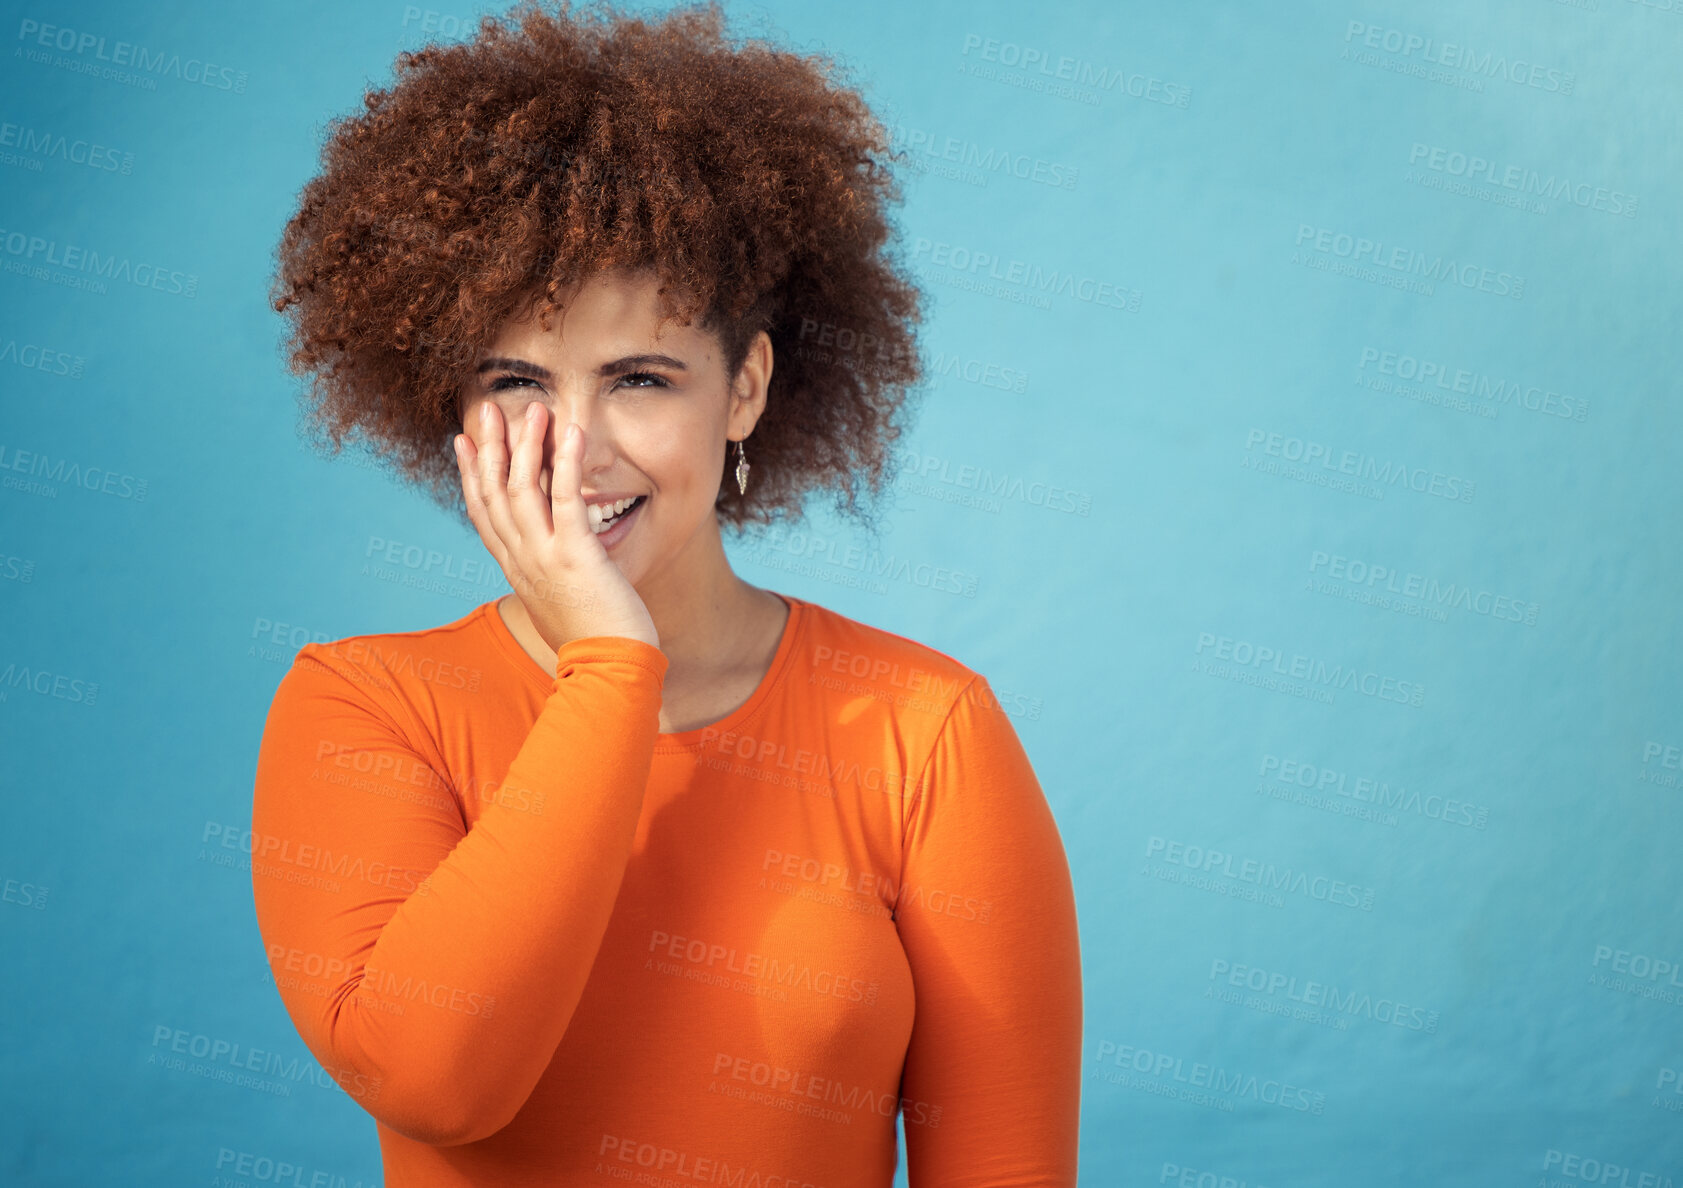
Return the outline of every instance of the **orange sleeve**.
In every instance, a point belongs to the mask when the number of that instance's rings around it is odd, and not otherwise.
[[[907,817],[896,921],[915,981],[915,1019],[901,1086],[909,1184],[914,1188],[1066,1188],[1076,1184],[1081,1077],[1082,997],[1078,928],[1070,872],[1054,817],[1015,731],[983,677],[977,675],[958,697],[935,743]]]
[[[266,722],[254,780],[252,875],[257,920],[284,1005],[309,1050],[378,1122],[416,1141],[448,1146],[484,1139],[509,1123],[537,1084],[568,1027],[601,944],[628,861],[650,769],[668,657],[656,647],[628,637],[594,636],[567,641],[559,651],[554,686],[499,788],[470,832],[430,742],[413,743],[413,720],[394,699],[374,692],[385,673],[360,671],[318,644],[306,646],[279,685]]]

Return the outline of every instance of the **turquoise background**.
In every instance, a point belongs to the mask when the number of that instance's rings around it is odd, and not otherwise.
[[[1208,1186],[1670,1184],[1683,1180],[1683,713],[1679,317],[1683,0],[1485,3],[859,3],[728,5],[739,30],[839,57],[905,148],[904,248],[928,294],[930,379],[881,539],[827,516],[730,546],[741,575],[938,647],[986,674],[1011,713],[1060,823],[1076,883],[1086,987],[1082,1184]],[[268,979],[245,867],[218,865],[206,832],[248,826],[256,747],[272,692],[303,641],[443,624],[507,588],[364,574],[376,540],[477,559],[479,540],[374,467],[309,453],[266,294],[274,247],[329,120],[389,77],[395,52],[465,31],[480,10],[381,3],[220,6],[198,1],[161,13],[115,3],[7,5],[0,101],[0,592],[3,767],[0,1182],[215,1184],[235,1152],[366,1186],[381,1176],[373,1121],[313,1065]],[[299,1060],[288,1095],[261,1093],[160,1063],[176,1032]],[[41,48],[47,25],[215,63],[211,82],[100,77],[96,52]],[[157,288],[112,281],[100,292],[30,242],[89,248],[161,270]],[[958,593],[920,578],[926,565],[962,574]],[[28,151],[41,135],[99,152]]]

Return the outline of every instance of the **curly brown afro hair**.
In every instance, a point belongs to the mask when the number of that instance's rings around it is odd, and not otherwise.
[[[753,478],[746,497],[737,492],[733,451],[725,455],[716,515],[735,528],[799,511],[808,490],[831,489],[839,512],[864,520],[859,480],[877,497],[894,478],[891,446],[907,426],[900,417],[923,372],[913,329],[922,317],[920,292],[892,255],[890,207],[902,201],[885,128],[826,56],[797,54],[756,39],[729,44],[717,0],[646,22],[597,3],[576,14],[566,0],[552,13],[526,0],[502,16],[484,16],[473,40],[399,54],[394,86],[365,93],[366,110],[329,123],[320,173],[305,186],[279,246],[271,304],[290,318],[289,367],[313,377],[304,419],[336,455],[349,434],[466,522],[451,437],[460,429],[459,394],[475,362],[504,320],[539,299],[545,328],[563,290],[600,268],[652,268],[662,281],[662,313],[716,334],[729,376],[735,377],[757,332],[769,333],[775,360],[766,407],[748,444]]]

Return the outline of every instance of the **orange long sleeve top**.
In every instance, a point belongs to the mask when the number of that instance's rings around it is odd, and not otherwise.
[[[642,640],[603,635],[567,641],[551,674],[523,651],[491,601],[445,627],[306,645],[279,684],[266,721],[254,782],[252,875],[257,921],[284,1007],[312,1054],[376,1121],[386,1182],[396,1188],[652,1183],[765,1188],[887,1188],[896,1172],[895,1113],[902,1112],[912,1188],[1073,1186],[1077,1159],[1082,1012],[1077,918],[1066,856],[1053,816],[1016,733],[983,677],[939,651],[783,594],[791,609],[771,667],[747,701],[716,724],[671,734],[657,731],[667,656]]]

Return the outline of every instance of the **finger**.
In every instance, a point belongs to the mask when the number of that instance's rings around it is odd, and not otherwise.
[[[507,492],[509,458],[501,411],[492,401],[484,401],[482,415],[489,418],[481,424],[484,439],[478,451],[478,474],[481,502],[496,533],[508,550],[514,551],[521,542],[518,528],[513,519]]]
[[[588,513],[582,496],[581,461],[583,450],[583,430],[573,421],[565,427],[557,452],[557,459],[550,492],[552,521],[558,534],[564,530],[576,537],[581,534],[594,541],[595,537],[590,530]],[[606,549],[597,544],[604,554]]]
[[[547,432],[548,410],[541,402],[531,402],[527,407],[521,421],[520,435],[511,459],[508,492],[511,511],[523,540],[534,543],[546,540],[553,534],[547,495],[539,486],[538,479],[542,466],[542,446]]]
[[[500,562],[507,550],[490,521],[480,476],[481,464],[479,441],[484,437],[485,420],[482,409],[476,409],[464,421],[464,431],[458,438],[458,458],[462,472],[464,499],[470,517],[487,548]]]
[[[550,409],[544,433],[540,439],[539,486],[546,504],[545,515],[550,514],[547,505],[553,477],[553,452],[551,446],[551,439],[556,436],[556,421],[552,410]]]
[[[507,549],[490,523],[479,490],[477,451],[470,434],[462,434],[457,437],[457,457],[463,485],[464,501],[470,519],[487,549],[507,575],[508,559]]]

